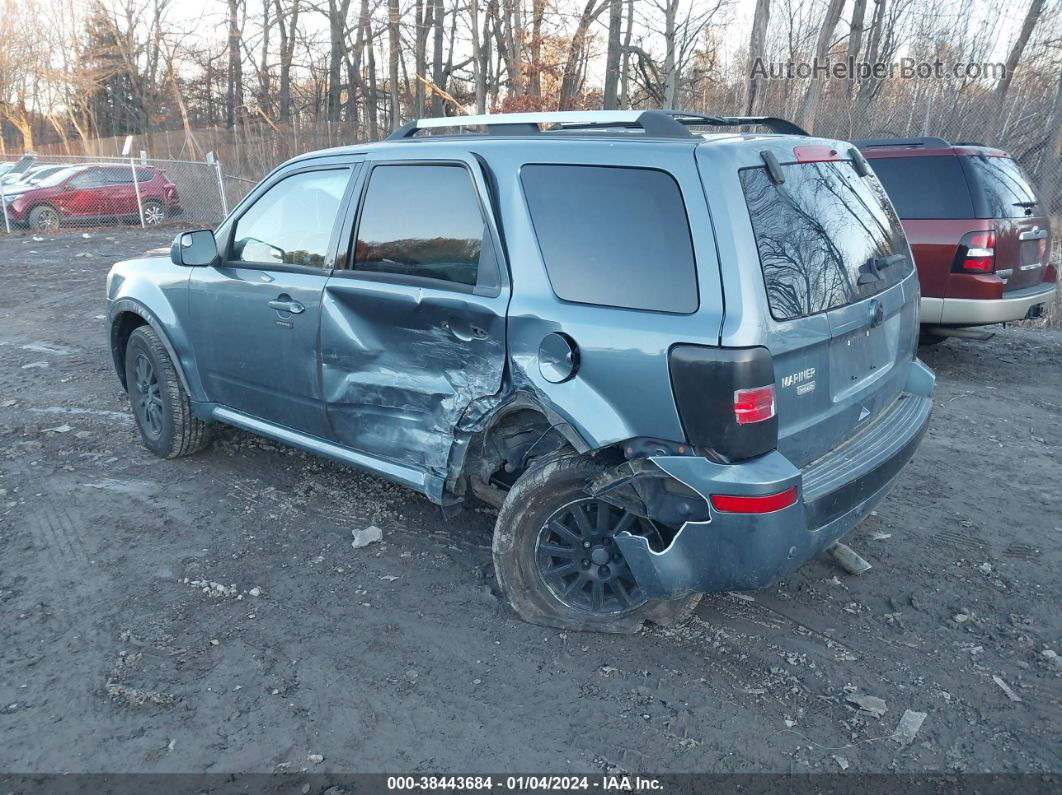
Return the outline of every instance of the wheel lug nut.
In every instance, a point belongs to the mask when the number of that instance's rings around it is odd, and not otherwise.
[[[590,564],[590,560],[588,559],[582,559],[581,564],[584,569],[589,568]]]
[[[588,549],[592,546],[591,545],[590,541],[586,540],[587,541],[583,541],[583,547],[584,549]]]

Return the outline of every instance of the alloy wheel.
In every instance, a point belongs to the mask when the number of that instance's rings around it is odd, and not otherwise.
[[[37,223],[38,231],[55,231],[60,225],[60,219],[58,213],[54,210],[50,208],[44,208],[39,214]]]
[[[639,586],[614,539],[619,533],[626,532],[659,540],[659,533],[648,520],[596,499],[586,498],[565,505],[552,514],[540,530],[536,548],[536,561],[540,575],[554,596],[568,607],[586,612],[611,615],[629,613],[645,604],[649,599]]]
[[[152,439],[157,439],[162,434],[163,412],[163,406],[160,387],[153,363],[145,354],[139,354],[136,360],[134,370],[135,380],[133,386],[134,393],[133,400],[134,409],[141,427]]]
[[[159,225],[164,221],[165,217],[163,208],[159,204],[151,203],[144,207],[143,211],[145,224],[151,226]]]

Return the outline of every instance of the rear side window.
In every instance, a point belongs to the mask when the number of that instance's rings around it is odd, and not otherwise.
[[[485,236],[488,232],[472,178],[464,166],[455,164],[429,165],[382,165],[372,169],[358,226],[354,262],[355,270],[416,277],[471,286],[477,285]]]
[[[692,242],[684,203],[677,183],[668,173],[656,169],[562,165],[526,165],[521,172],[521,181],[552,289],[559,298],[573,302],[676,313],[692,313],[698,308],[698,292]]]
[[[887,193],[900,217],[904,219],[968,219],[974,217],[974,210],[967,181],[958,157],[950,156],[922,156],[918,157],[885,157],[868,160],[871,166]]]
[[[913,271],[913,265],[903,230],[879,183],[873,177],[861,178],[848,160],[781,166],[785,181],[775,185],[764,168],[743,169],[740,177],[754,231],[772,316],[778,320],[789,320],[822,312],[862,300],[895,285]]]
[[[1026,174],[1014,160],[1008,157],[968,156],[960,158],[974,188],[974,193],[977,203],[976,218],[1004,218],[1023,217],[1042,208],[1038,208],[1035,190]]]

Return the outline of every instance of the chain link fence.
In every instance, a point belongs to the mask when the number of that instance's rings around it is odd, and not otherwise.
[[[251,186],[241,181],[226,180],[218,163],[147,158],[86,157],[48,154],[0,159],[0,233],[28,229],[41,232],[52,231],[65,227],[95,227],[114,224],[129,224],[147,227],[175,224],[213,227],[225,217],[232,202],[237,201]]]

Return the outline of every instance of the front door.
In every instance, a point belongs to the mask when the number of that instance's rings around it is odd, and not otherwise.
[[[323,438],[330,437],[321,394],[317,343],[322,293],[333,265],[338,229],[337,219],[354,169],[349,164],[279,175],[231,225],[232,232],[221,242],[223,260],[218,266],[193,269],[189,294],[190,327],[200,375],[209,400],[263,420]]]
[[[505,326],[509,289],[482,171],[474,158],[440,161],[379,161],[368,166],[356,221],[346,269],[335,271],[324,291],[321,330],[322,382],[329,419],[339,442],[423,475],[428,493],[439,487],[447,467],[454,428],[473,400],[499,392],[506,357]]]

